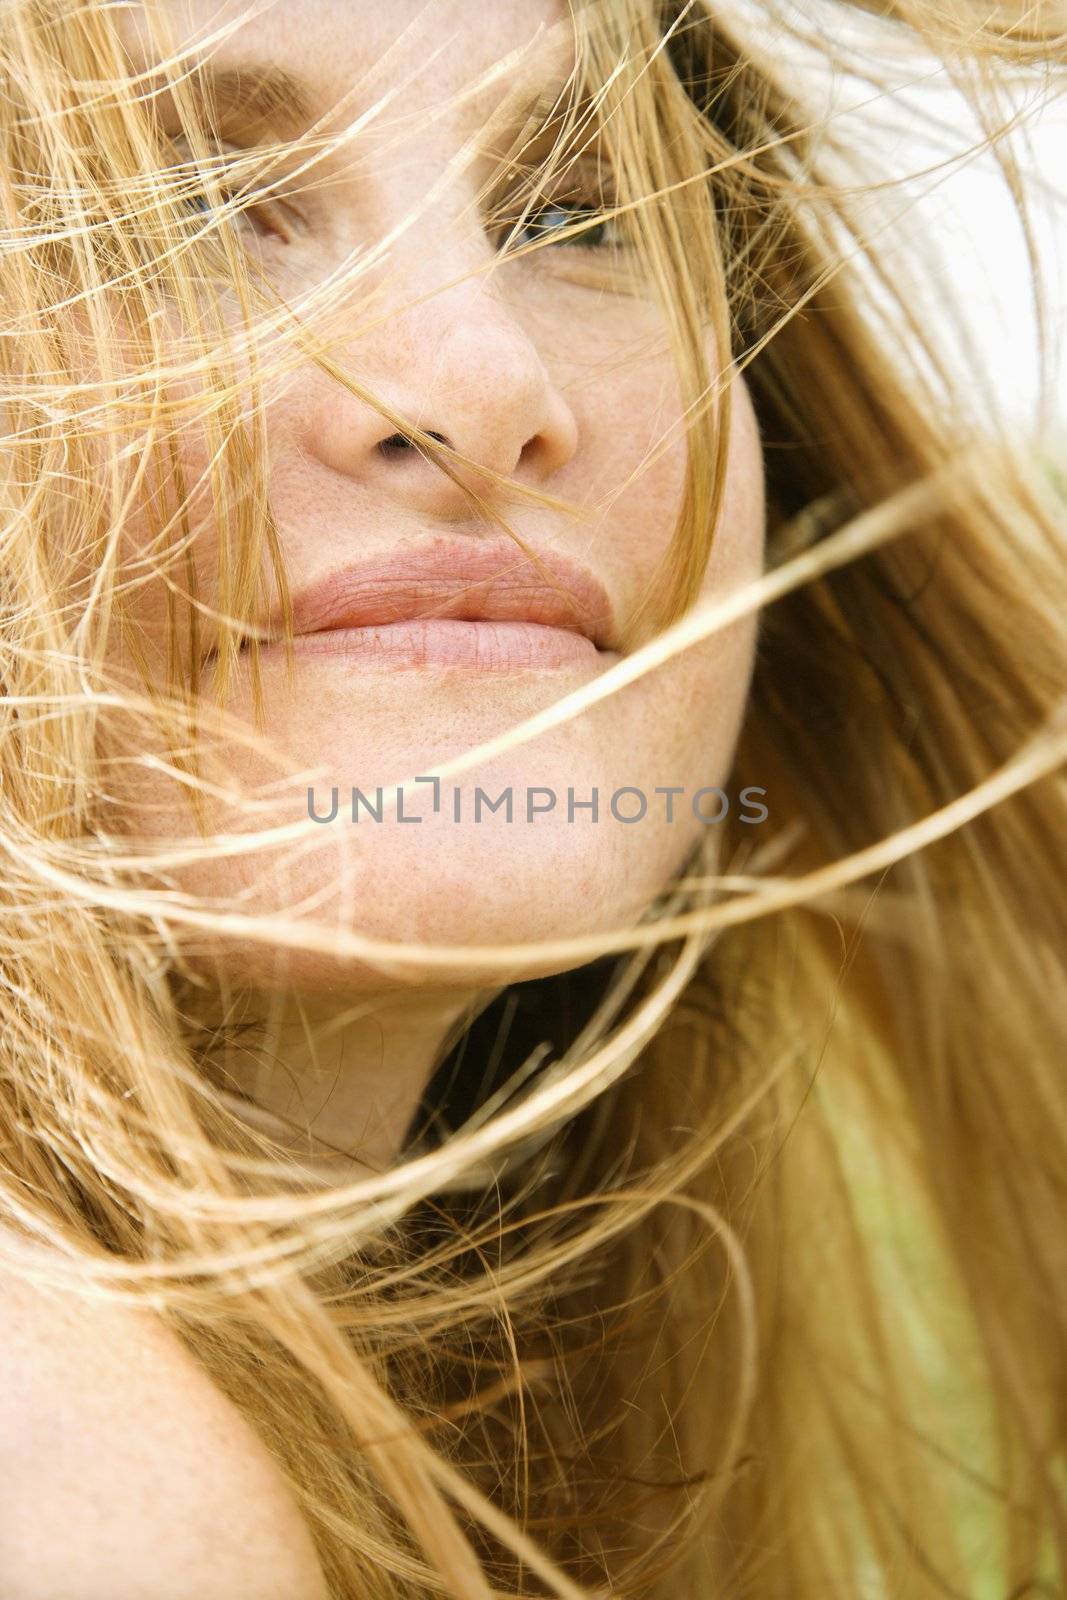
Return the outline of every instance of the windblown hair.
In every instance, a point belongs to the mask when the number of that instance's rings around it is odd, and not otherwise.
[[[945,356],[889,260],[888,183],[809,106],[791,47],[843,58],[877,86],[936,56],[970,102],[1020,204],[1026,188],[1001,136],[1013,76],[1060,70],[1067,40],[1035,9],[942,2],[824,7],[809,28],[762,1],[573,0],[578,65],[544,158],[521,139],[500,164],[533,204],[554,162],[587,144],[612,168],[614,209],[631,248],[596,268],[663,305],[683,387],[688,465],[683,514],[629,656],[558,711],[560,719],[748,612],[761,611],[757,665],[734,778],[766,788],[787,825],[756,852],[731,823],[637,925],[551,946],[560,976],[517,986],[503,1051],[499,1002],[482,1014],[436,1077],[438,1127],[380,1176],[316,1186],[217,1096],[227,1043],[197,1027],[189,941],[246,914],[196,897],[171,876],[187,861],[256,851],[256,834],[139,840],[117,814],[113,778],[149,759],[200,803],[199,629],[211,614],[222,694],[271,569],[286,592],[266,461],[263,408],[268,386],[309,359],[376,406],[452,475],[463,461],[368,393],[332,355],[359,314],[366,256],[289,302],[250,271],[231,222],[272,185],[270,165],[221,171],[188,51],[134,72],[103,0],[3,0],[0,36],[3,454],[0,578],[0,1099],[5,1269],[155,1309],[261,1434],[306,1513],[332,1593],[356,1600],[511,1594],[693,1596],[1020,1595],[1067,1582],[1067,1294],[1064,928],[1064,500],[1045,440],[1010,438]],[[692,609],[718,522],[734,373],[746,374],[766,449],[770,561],[759,583],[713,608]],[[110,644],[139,648],[127,596],[149,577],[166,585],[171,643],[168,682],[117,676]],[[247,914],[249,937],[397,963],[404,952],[360,935],[357,905],[349,928]],[[219,578],[211,607],[196,591],[192,544],[207,515],[217,528]],[[209,467],[200,484],[184,482],[175,441],[194,422],[204,430]],[[134,507],[148,508],[152,535],[132,575],[124,535]],[[165,83],[186,130],[184,155],[162,135],[155,109]],[[470,950],[493,989],[525,952]],[[334,138],[312,129],[297,147],[307,185]],[[709,333],[732,358],[730,373],[708,371]]]

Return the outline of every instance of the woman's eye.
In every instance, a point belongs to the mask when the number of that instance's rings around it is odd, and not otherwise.
[[[559,245],[578,250],[602,250],[622,245],[622,229],[618,220],[609,214],[617,207],[617,188],[611,163],[601,152],[580,154],[575,158],[565,157],[558,164],[553,157],[551,168],[513,167],[505,179],[501,234],[507,248],[520,248],[527,245]]]
[[[234,205],[228,219],[236,226],[247,228],[259,237],[289,239],[289,234],[277,203],[268,197],[253,203],[249,201],[249,186],[230,186],[219,177],[216,181],[218,197],[223,206]],[[196,164],[181,141],[175,141],[179,162],[178,174],[180,182],[179,204],[191,216],[215,216],[219,209],[210,189],[196,185]]]
[[[592,226],[586,226],[575,232],[576,226],[599,216],[602,208],[588,203],[560,201],[553,201],[526,216],[513,227],[510,241],[516,245],[538,242],[590,249],[606,248],[619,242],[614,219],[606,218]]]

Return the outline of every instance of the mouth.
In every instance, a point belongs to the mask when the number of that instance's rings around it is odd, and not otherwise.
[[[487,672],[607,665],[617,657],[615,619],[606,589],[586,567],[554,552],[538,551],[528,555],[509,540],[441,540],[329,571],[294,593],[292,601],[294,648],[298,654],[333,655],[360,667],[398,669],[448,667]],[[279,647],[285,632],[279,610],[267,621],[265,650]]]
[[[353,667],[393,669],[444,668],[466,669],[482,673],[606,665],[618,658],[612,653],[599,651],[589,638],[573,630],[530,622],[487,619],[438,618],[324,630],[294,637],[294,646],[298,654],[333,655],[348,661]]]

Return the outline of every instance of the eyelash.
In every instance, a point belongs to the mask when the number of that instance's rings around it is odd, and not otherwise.
[[[219,166],[216,170],[216,182],[223,204],[238,203],[232,219],[237,224],[255,225],[260,222],[267,225],[256,230],[263,236],[274,236],[288,243],[291,235],[282,218],[282,209],[278,202],[268,197],[258,201],[250,200],[255,191],[254,183],[241,187],[229,187],[223,177],[226,150],[218,149],[211,153],[219,158]],[[184,140],[175,140],[174,144],[182,165],[189,172],[182,174],[182,191],[178,202],[196,215],[212,215],[215,209],[203,188],[199,188],[191,181],[195,173],[195,161]]]
[[[521,246],[544,238],[551,230],[545,226],[542,219],[557,218],[561,227],[571,227],[577,222],[596,217],[613,208],[615,202],[612,196],[603,192],[599,163],[595,177],[584,184],[586,191],[592,189],[594,193],[582,193],[581,174],[569,192],[541,197],[540,204],[528,201],[515,204],[515,216],[509,219],[505,211],[502,226],[506,231],[504,248]],[[560,247],[596,251],[609,249],[619,245],[617,220],[610,216],[560,242]],[[531,239],[527,230],[536,230]]]
[[[540,219],[546,217],[559,217],[562,226],[572,226],[583,218],[597,216],[601,208],[575,205],[570,212],[557,202],[546,205],[540,213],[533,213],[511,232],[508,242],[521,244],[534,242],[550,231],[540,223]],[[617,243],[617,239],[610,236],[614,219],[606,218],[599,223],[559,242],[561,248],[582,248],[592,250],[602,250],[610,248]],[[522,237],[523,230],[537,229],[533,239]],[[610,237],[601,237],[606,232]]]
[[[541,241],[541,249],[552,242],[546,238],[553,230],[544,219],[554,219],[561,229],[572,227],[577,222],[596,217],[614,204],[612,197],[599,194],[595,197],[571,193],[544,197],[540,204],[514,201],[514,217],[499,216],[498,228],[502,238],[501,249],[518,248]],[[224,204],[243,201],[232,218],[235,222],[254,226],[261,237],[274,237],[288,243],[292,234],[284,223],[283,209],[278,202],[268,198],[254,203],[248,201],[255,187],[229,188],[220,176],[216,181]],[[560,241],[561,248],[601,251],[619,246],[618,225],[615,219],[607,216],[599,223]],[[214,209],[204,190],[184,184],[180,202],[196,215],[211,215]],[[184,140],[175,140],[175,146],[185,167],[196,167]],[[215,152],[223,163],[226,152],[220,149]]]

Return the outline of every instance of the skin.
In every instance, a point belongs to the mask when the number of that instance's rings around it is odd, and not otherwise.
[[[244,244],[288,295],[308,291],[356,250],[399,229],[386,261],[366,278],[382,314],[335,353],[375,392],[482,464],[585,509],[581,521],[531,503],[506,505],[513,528],[537,550],[579,559],[606,588],[620,642],[666,551],[681,499],[684,445],[647,460],[682,409],[661,315],[650,298],[600,292],[571,270],[588,251],[557,245],[487,273],[494,252],[473,202],[493,163],[487,153],[426,199],[520,74],[532,87],[560,86],[573,51],[564,9],[549,0],[433,0],[354,8],[345,0],[288,0],[239,27],[213,53],[215,66],[270,60],[306,79],[317,117],[354,87],[342,124],[403,80],[402,117],[386,114],[359,137],[358,157],[332,156],[311,194],[293,196],[290,237],[244,230]],[[384,939],[466,944],[544,940],[623,924],[635,917],[683,865],[703,829],[685,804],[671,825],[660,811],[636,826],[550,818],[458,824],[427,812],[421,825],[325,826],[312,854],[280,849],[184,872],[183,886],[264,913],[315,899],[315,915]],[[238,937],[217,938],[195,956],[213,979],[202,1008],[263,1022],[276,1066],[228,1063],[235,1088],[373,1168],[393,1158],[448,1028],[487,1000],[487,976],[475,968],[381,970],[317,953],[285,956]],[[308,770],[322,797],[426,772],[546,706],[602,670],[602,664],[499,672],[350,665],[337,656],[300,654],[291,680],[277,648],[261,656],[270,735],[292,783],[266,822],[304,818]],[[271,396],[267,417],[273,502],[293,591],[352,559],[382,557],[444,537],[476,540],[485,533],[456,486],[416,452],[381,453],[395,427],[309,363]],[[750,681],[755,627],[746,620],[562,727],[463,775],[465,790],[541,785],[606,799],[616,788],[725,784]],[[760,443],[744,384],[737,379],[724,511],[702,592],[722,595],[760,573],[764,526]],[[128,792],[126,822],[133,831],[188,835],[192,822],[176,789],[159,775]],[[177,41],[208,32],[241,8],[188,0],[165,7]],[[162,589],[146,584],[131,602],[150,660],[162,652]],[[280,770],[231,745],[218,771],[251,786]],[[205,514],[195,557],[209,594],[216,538]],[[205,440],[191,427],[181,448],[194,480],[206,460]],[[243,663],[228,708],[251,722],[250,682]],[[150,59],[135,12],[126,21],[132,55]],[[507,78],[470,94],[471,83],[508,57]],[[529,976],[561,965],[531,956],[509,975]],[[212,826],[233,825],[237,814],[215,809]]]
[[[288,1486],[260,1438],[159,1319],[147,1314],[37,1287],[13,1273],[0,1273],[0,1338],[3,1342],[5,1383],[0,1387],[0,1477],[4,1489],[0,1521],[0,1589],[7,1600],[188,1600],[326,1600],[327,1589],[307,1525]]]

